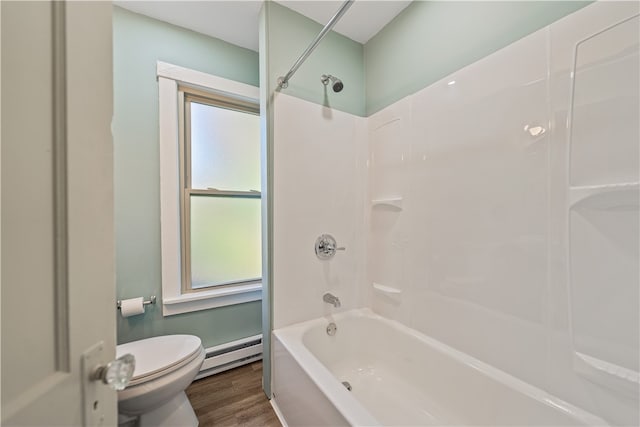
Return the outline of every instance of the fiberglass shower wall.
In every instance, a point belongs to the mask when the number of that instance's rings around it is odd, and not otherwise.
[[[604,3],[591,5],[479,61],[390,106],[368,118],[370,220],[367,257],[370,304],[376,312],[399,321],[616,424],[638,424],[638,300],[638,207],[639,155],[638,56],[639,32],[638,3]]]
[[[283,76],[321,30],[321,25],[275,2],[265,2],[262,13],[261,75],[268,78],[261,85],[269,122],[267,128],[271,156],[268,160],[272,170],[272,229],[273,233],[271,303],[273,329],[336,312],[335,308],[322,300],[323,294],[329,291],[340,297],[343,309],[360,307],[359,285],[364,276],[364,187],[366,160],[366,131],[364,115],[365,107],[363,45],[333,32],[328,34],[290,80],[287,89],[276,91],[276,80]],[[315,256],[314,245],[316,238],[325,233],[333,235],[339,246],[347,247],[330,261],[322,262]],[[338,76],[344,83],[344,89],[336,94],[319,80],[324,73]]]
[[[276,188],[273,198],[274,208],[274,262],[273,275],[275,284],[273,306],[274,329],[311,319],[329,315],[340,311],[323,301],[323,294],[329,292],[340,297],[341,310],[360,307],[360,284],[364,275],[364,202],[363,181],[366,158],[365,119],[283,94],[277,94],[274,103],[274,181]],[[339,246],[344,246],[347,250],[338,252],[330,261],[320,261],[313,250],[316,237],[326,233],[333,235]]]

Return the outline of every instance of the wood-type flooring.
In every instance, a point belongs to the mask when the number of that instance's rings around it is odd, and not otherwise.
[[[195,381],[187,388],[186,393],[192,405],[200,423],[200,427],[219,426],[270,427],[282,427],[262,388],[262,362],[259,361]]]

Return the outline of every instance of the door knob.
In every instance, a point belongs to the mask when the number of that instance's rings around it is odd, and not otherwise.
[[[135,357],[130,354],[126,354],[112,361],[105,365],[101,365],[95,368],[89,377],[93,381],[99,381],[105,384],[114,390],[119,391],[125,389],[133,375],[135,367]]]

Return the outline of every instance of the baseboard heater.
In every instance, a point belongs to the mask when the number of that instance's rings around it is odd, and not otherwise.
[[[260,334],[231,342],[208,348],[205,350],[206,356],[198,375],[195,377],[198,379],[225,371],[237,367],[262,359],[262,335]]]

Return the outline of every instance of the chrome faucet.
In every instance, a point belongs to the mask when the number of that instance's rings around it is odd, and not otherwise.
[[[333,305],[335,308],[339,308],[341,305],[339,298],[335,296],[330,293],[325,293],[323,296],[323,301]]]

